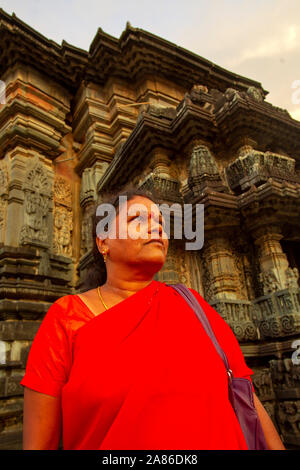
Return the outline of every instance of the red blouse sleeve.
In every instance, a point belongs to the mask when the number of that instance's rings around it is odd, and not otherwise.
[[[216,311],[213,307],[208,304],[198,292],[193,289],[189,290],[194,294],[205,313],[220,345],[226,354],[228,361],[234,377],[246,378],[251,382],[253,390],[254,391],[253,385],[250,376],[254,372],[247,366],[239,344],[233,332],[230,327],[222,317]]]
[[[71,363],[71,359],[68,332],[64,309],[56,301],[51,306],[45,316],[35,336],[28,356],[25,374],[20,384],[34,390],[54,397],[58,397],[64,384],[67,382]]]

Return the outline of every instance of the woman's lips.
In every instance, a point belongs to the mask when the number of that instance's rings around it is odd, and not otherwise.
[[[146,243],[146,244],[153,243],[157,243],[161,245],[163,247],[164,247],[164,243],[160,240],[153,240],[155,239],[151,240],[147,242]]]

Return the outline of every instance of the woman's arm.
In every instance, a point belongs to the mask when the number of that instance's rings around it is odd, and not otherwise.
[[[271,419],[266,411],[264,407],[256,395],[257,394],[253,394],[254,398],[254,404],[258,414],[262,427],[265,437],[266,442],[269,450],[286,450],[283,444]]]
[[[23,450],[57,450],[59,446],[61,435],[61,401],[60,397],[55,397],[31,390],[27,387],[24,387],[24,404],[23,427]]]

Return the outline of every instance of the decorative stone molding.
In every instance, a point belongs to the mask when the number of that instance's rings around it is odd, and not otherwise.
[[[294,335],[300,332],[300,319],[299,315],[300,307],[300,288],[291,288],[272,293],[258,298],[253,301],[253,304],[256,305],[257,318],[256,323],[263,339],[268,338],[274,338]]]
[[[238,158],[227,166],[225,171],[227,176],[227,180],[231,189],[234,190],[247,191],[252,185],[259,186],[268,181],[269,178],[282,182],[283,181],[297,182],[300,183],[300,181],[295,172],[295,159],[285,156],[269,152],[261,152],[248,148],[243,147],[242,152]]]
[[[155,175],[154,173],[150,173],[149,175],[145,177],[142,181],[139,182],[139,187],[142,189],[147,189],[151,191],[156,197],[162,199],[166,201],[182,203],[181,195],[179,189],[180,185],[178,181],[169,177],[167,178]]]
[[[224,301],[220,299],[211,303],[211,305],[222,317],[231,328],[236,337],[239,342],[244,342],[255,341],[259,338],[259,334],[258,329],[253,322],[252,318],[253,316],[253,307],[251,302],[243,301],[237,301],[228,299],[224,300]]]

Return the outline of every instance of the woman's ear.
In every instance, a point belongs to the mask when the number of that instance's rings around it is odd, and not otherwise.
[[[97,236],[96,237],[96,242],[98,249],[100,252],[103,251],[104,243],[105,240]]]
[[[108,252],[108,246],[107,248],[106,238],[101,238],[97,236],[96,239],[97,246],[99,251],[103,254],[103,252]]]

